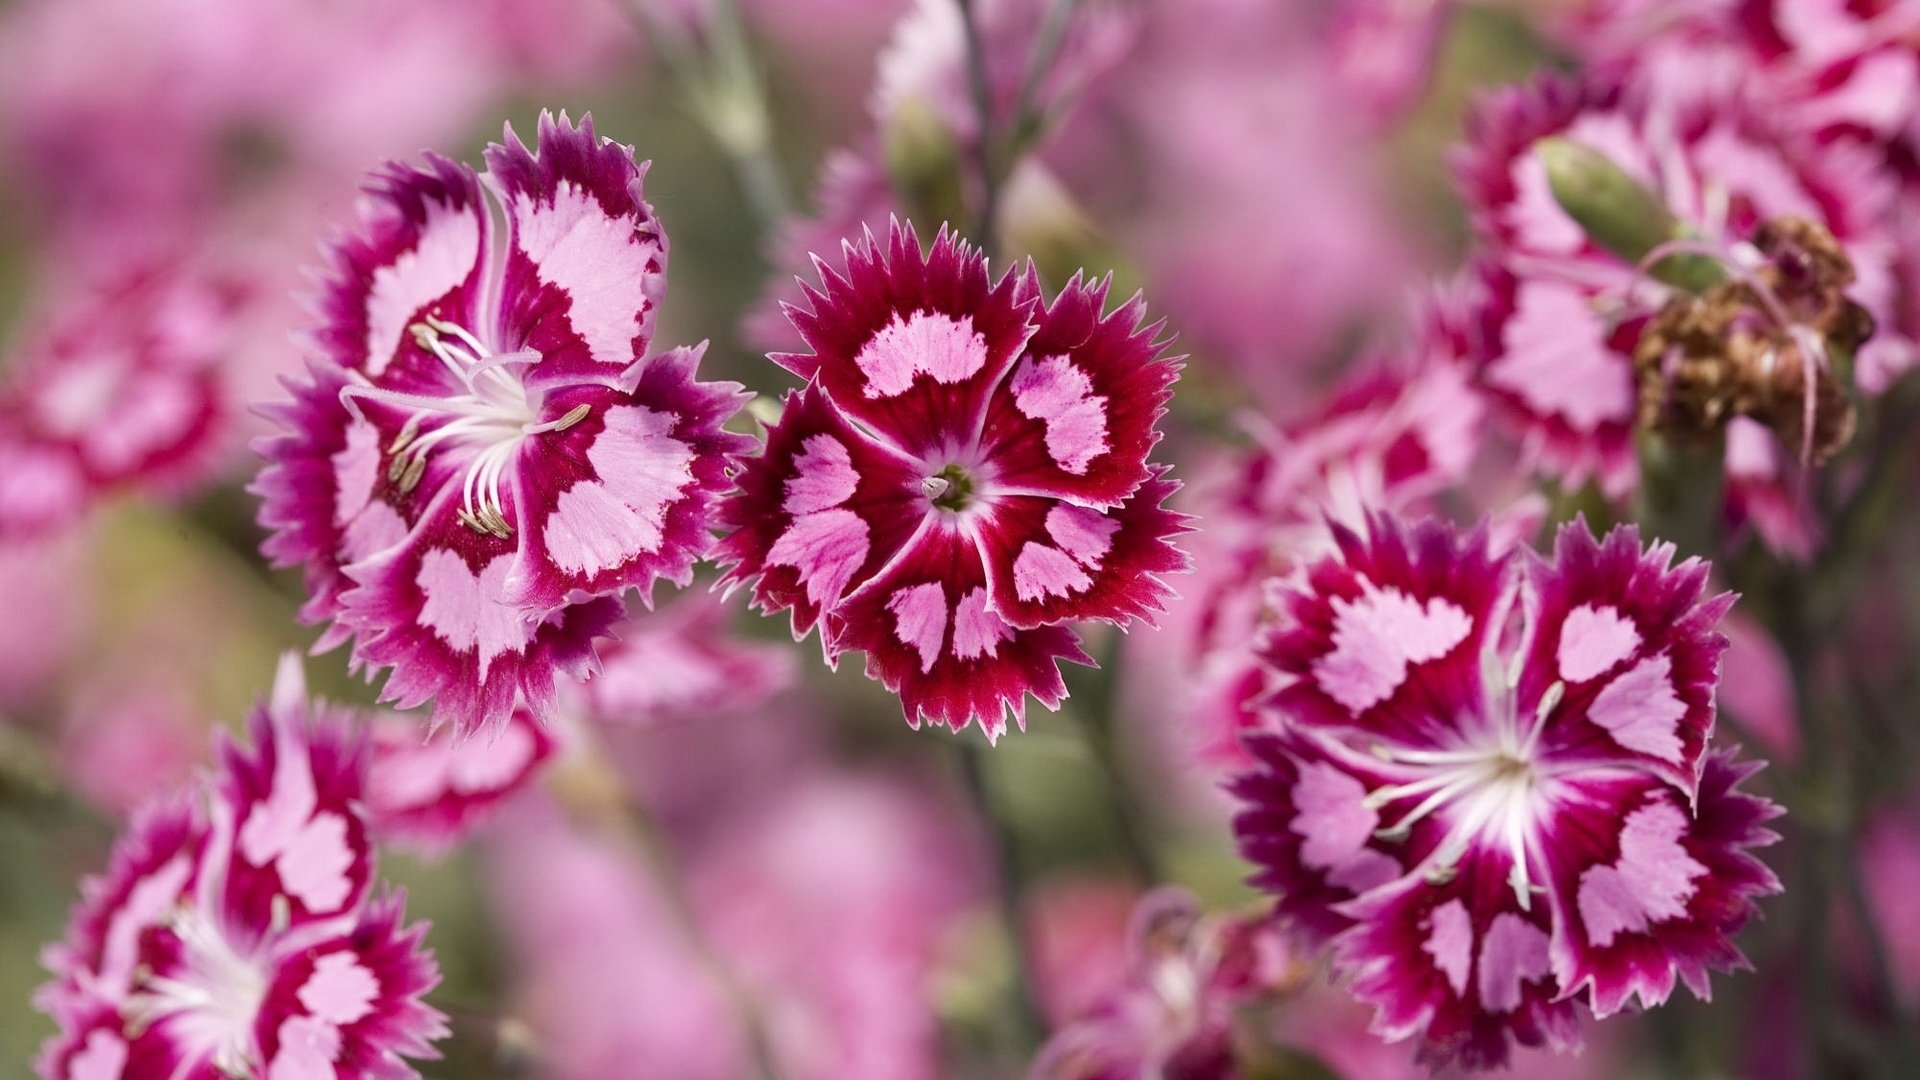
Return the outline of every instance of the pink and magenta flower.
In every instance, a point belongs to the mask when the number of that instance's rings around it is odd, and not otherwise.
[[[802,637],[818,623],[829,663],[850,649],[867,653],[867,673],[900,694],[910,724],[930,719],[958,731],[976,719],[991,740],[1004,731],[1007,708],[1023,726],[1026,693],[1054,708],[1066,694],[1056,661],[1088,662],[1069,621],[1152,622],[1172,593],[1160,577],[1186,569],[1187,559],[1172,543],[1185,519],[1161,506],[1177,485],[1148,460],[1179,364],[1164,356],[1138,299],[1105,313],[1106,285],[1075,279],[1046,304],[1034,272],[991,279],[985,259],[943,231],[924,254],[912,228],[895,225],[886,240],[847,246],[844,274],[818,263],[823,280],[789,316],[812,352],[773,357],[810,384],[790,396],[760,455],[745,460],[724,520],[736,530],[718,548],[729,586],[753,582],[755,604],[768,613],[790,610],[794,633]]]
[[[1477,107],[1456,165],[1486,257],[1475,271],[1477,356],[1483,385],[1524,440],[1530,459],[1574,488],[1592,479],[1609,497],[1622,498],[1638,477],[1633,441],[1638,405],[1633,355],[1647,319],[1678,292],[1591,240],[1555,198],[1538,143],[1556,136],[1598,153],[1654,195],[1698,247],[1715,249],[1736,275],[1764,261],[1750,241],[1760,226],[1791,216],[1815,222],[1839,242],[1857,277],[1848,294],[1871,313],[1878,329],[1859,351],[1856,370],[1860,389],[1876,394],[1920,357],[1904,310],[1906,226],[1901,223],[1896,185],[1856,144],[1817,142],[1733,101],[1692,102],[1674,84],[1649,76],[1624,84],[1601,78],[1550,79],[1497,91]],[[1755,510],[1764,540],[1802,547],[1810,524],[1780,518],[1792,506],[1775,498],[1763,506],[1734,508],[1737,515]],[[1803,455],[1792,445],[1769,476],[1741,473],[1735,481],[1756,495],[1792,483],[1786,466]]]
[[[1505,1062],[1512,1045],[1577,1046],[1579,1003],[1598,1016],[1664,1002],[1679,981],[1704,999],[1710,972],[1745,964],[1731,937],[1779,882],[1750,852],[1778,838],[1764,826],[1779,809],[1738,787],[1757,768],[1709,751],[1721,636],[1715,628],[1733,598],[1705,595],[1707,567],[1696,560],[1673,566],[1670,546],[1643,547],[1631,526],[1596,541],[1581,521],[1564,527],[1549,559],[1493,555],[1483,530],[1464,537],[1436,521],[1410,526],[1376,516],[1366,535],[1338,529],[1339,551],[1275,593],[1290,617],[1261,647],[1281,686],[1266,702],[1275,728],[1247,739],[1257,764],[1235,782],[1239,844],[1304,941],[1330,944],[1335,965],[1376,1013],[1375,1031],[1392,1040],[1419,1037],[1423,1060],[1489,1067]]]
[[[449,850],[500,809],[507,800],[534,782],[561,747],[554,734],[522,707],[491,739],[459,739],[450,728],[441,728],[422,740],[416,720],[396,714],[379,718],[372,724],[370,762],[366,782],[365,807],[375,835],[385,842],[405,844],[433,855]]]
[[[308,702],[297,662],[286,660],[269,704],[252,718],[252,746],[223,745],[210,783],[137,812],[103,876],[88,880],[65,939],[45,953],[53,978],[36,999],[61,1029],[43,1051],[38,1070],[48,1080],[117,1080],[160,1076],[189,1080],[261,1075],[292,1080],[401,1080],[418,1075],[403,1059],[435,1057],[431,1042],[447,1034],[444,1018],[420,999],[440,981],[432,954],[423,947],[425,924],[403,925],[401,894],[374,892],[375,864],[362,804],[367,747],[351,730],[352,715]]]
[[[720,427],[740,406],[738,386],[696,380],[700,348],[649,353],[665,281],[667,239],[640,190],[645,171],[628,148],[597,138],[591,123],[542,116],[533,150],[513,138],[488,150],[485,180],[508,227],[499,237],[475,172],[445,159],[391,166],[370,185],[359,227],[335,242],[306,379],[288,384],[294,398],[269,409],[287,431],[260,444],[269,463],[256,484],[274,562],[305,567],[311,597],[303,616],[329,625],[321,645],[351,641],[357,667],[389,672],[382,696],[406,709],[434,700],[436,721],[451,721],[458,732],[502,726],[521,702],[543,719],[553,712],[555,671],[578,676],[593,670],[594,644],[622,615],[621,595],[666,580],[683,585],[708,547],[712,504],[726,485],[726,456],[746,444]]]
[[[82,286],[64,309],[54,312],[12,347],[18,358],[10,384],[0,390],[0,540],[49,533],[76,522],[101,497],[130,488],[175,494],[206,480],[221,462],[229,415],[220,373],[232,347],[234,314],[247,292],[240,284],[174,264],[153,264]]]
[[[1180,889],[1164,888],[1147,895],[1133,911],[1128,934],[1128,977],[1088,1014],[1063,1027],[1043,1047],[1030,1074],[1033,1080],[1147,1080],[1158,1077],[1227,1080],[1243,1076],[1234,1039],[1236,1012],[1297,988],[1312,972],[1291,949],[1273,918],[1240,914],[1202,915],[1194,898]]]

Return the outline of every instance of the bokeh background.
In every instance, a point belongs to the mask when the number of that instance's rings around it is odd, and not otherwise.
[[[207,762],[210,732],[237,728],[283,650],[309,647],[298,576],[269,570],[258,555],[247,444],[265,425],[245,410],[299,364],[300,295],[322,239],[352,219],[357,186],[370,167],[428,149],[473,162],[506,122],[528,134],[541,108],[567,109],[654,162],[645,187],[673,245],[659,343],[710,342],[706,371],[772,395],[792,384],[764,355],[784,340],[774,302],[807,267],[801,253],[903,206],[928,230],[969,195],[948,177],[967,110],[963,67],[928,0],[349,0],[0,0],[0,383],[32,363],[50,325],[115,317],[92,298],[141,266],[183,267],[221,292],[217,373],[224,419],[213,459],[188,482],[113,491],[55,534],[0,548],[0,1077],[23,1076],[50,1023],[30,1007],[41,945],[58,937],[81,876],[98,869],[127,809]],[[1044,1013],[1071,1017],[1117,977],[1142,835],[1151,859],[1213,909],[1252,903],[1226,822],[1219,764],[1182,721],[1187,674],[1179,611],[1164,634],[1092,635],[1106,670],[1069,672],[1074,695],[1058,715],[1037,710],[985,760],[1013,831],[1012,868],[997,868],[985,828],[966,807],[950,735],[908,730],[893,699],[850,666],[832,674],[776,621],[710,597],[702,582],[655,617],[654,674],[602,708],[604,755],[563,764],[467,845],[434,858],[390,851],[381,864],[428,920],[446,981],[432,998],[455,1022],[433,1077],[744,1076],[744,1039],[706,949],[686,942],[669,891],[687,895],[720,962],[757,994],[793,1077],[1015,1076],[1027,1051],[1004,1009],[1013,967],[989,882],[1004,869],[1024,881]],[[1563,64],[1550,4],[1426,5],[1374,37],[1338,34],[1334,5],[1305,0],[1087,0],[1100,17],[1072,32],[1046,131],[1008,178],[1001,256],[1034,257],[1055,286],[1079,266],[1145,293],[1190,357],[1162,453],[1197,482],[1254,427],[1297,419],[1368,350],[1405,335],[1413,295],[1462,256],[1467,227],[1444,162],[1473,90]],[[1281,1075],[1415,1076],[1406,1051],[1372,1042],[1359,1009],[1314,980],[1273,1021],[1300,1052]],[[1627,1075],[1650,1045],[1701,1042],[1663,1060],[1740,1060],[1739,1033],[1706,1031],[1682,1005],[1652,1024],[1623,1017],[1593,1031],[1585,1057],[1518,1068],[1563,1079]],[[371,705],[337,651],[309,663],[321,693]],[[1004,1],[1007,34],[1037,41],[1046,4]],[[645,853],[663,840],[675,853],[678,882],[666,889]],[[643,805],[660,835],[640,836],[608,806]],[[1908,925],[1919,889],[1886,887]],[[1760,988],[1737,978],[1716,986],[1734,1001]],[[1141,820],[1120,828],[1119,796]]]

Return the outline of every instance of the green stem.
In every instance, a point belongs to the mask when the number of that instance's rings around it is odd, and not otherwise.
[[[1102,774],[1101,779],[1108,801],[1108,820],[1114,825],[1123,853],[1134,876],[1144,885],[1150,887],[1169,880],[1151,839],[1151,832],[1122,754],[1116,730],[1118,695],[1114,692],[1119,648],[1116,634],[1099,653],[1099,668],[1078,670],[1071,676],[1073,694],[1071,711],[1079,720],[1087,750]]]
[[[1013,966],[1013,1016],[1017,1037],[1024,1049],[1038,1044],[1046,1029],[1034,996],[1035,981],[1031,967],[1032,955],[1022,901],[1026,881],[1017,853],[1018,836],[994,797],[986,771],[986,749],[969,738],[957,742],[963,779],[969,797],[981,819],[989,826],[996,865],[996,899]]]
[[[698,50],[675,28],[652,12],[646,0],[638,0],[628,7],[685,94],[691,113],[706,129],[733,166],[743,197],[761,228],[768,231],[788,216],[792,203],[771,141],[772,124],[765,87],[733,0],[714,0],[708,15],[709,46]]]
[[[736,974],[726,959],[714,948],[700,921],[670,839],[653,814],[635,800],[627,797],[621,801],[621,823],[643,855],[681,935],[740,1020],[755,1064],[755,1074],[763,1080],[781,1080],[781,1074],[763,1014],[754,994]]]
[[[981,194],[979,214],[972,231],[981,251],[990,258],[996,254],[998,247],[997,223],[1001,176],[995,165],[993,112],[984,45],[973,0],[956,0],[962,17],[966,46],[969,87],[976,113],[977,133],[973,153]]]

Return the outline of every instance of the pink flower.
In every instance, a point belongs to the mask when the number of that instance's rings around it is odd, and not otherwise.
[[[1859,277],[1852,291],[1880,327],[1859,355],[1859,386],[1875,394],[1915,361],[1917,351],[1901,307],[1905,240],[1893,177],[1858,145],[1812,143],[1736,103],[1692,104],[1667,82],[1615,83],[1596,77],[1578,81],[1550,79],[1497,91],[1482,101],[1468,122],[1468,142],[1454,162],[1488,258],[1478,270],[1477,351],[1483,384],[1524,439],[1530,459],[1572,488],[1593,479],[1610,497],[1621,498],[1637,481],[1632,436],[1637,413],[1632,355],[1644,320],[1673,292],[1593,242],[1557,202],[1535,144],[1555,135],[1599,153],[1654,194],[1691,235],[1726,250],[1730,259],[1759,258],[1748,241],[1757,226],[1790,214],[1816,221],[1841,242]],[[1736,504],[1769,543],[1801,545],[1810,526],[1780,519],[1785,507],[1775,498]]]
[[[1097,618],[1120,625],[1153,620],[1171,594],[1159,575],[1183,571],[1188,562],[1169,539],[1184,530],[1183,517],[1160,506],[1177,485],[1147,461],[1179,365],[1163,356],[1137,299],[1105,315],[1106,284],[1074,280],[1046,305],[1034,273],[991,280],[985,260],[943,231],[926,255],[910,227],[894,227],[884,247],[872,238],[847,249],[845,275],[819,264],[824,283],[791,318],[812,352],[773,357],[810,383],[789,397],[761,455],[743,461],[738,493],[723,513],[735,530],[718,548],[729,586],[753,582],[756,606],[769,613],[789,609],[797,637],[819,623],[829,663],[850,649],[867,652],[867,673],[900,694],[910,725],[926,717],[959,731],[976,718],[991,741],[1004,730],[1007,707],[1023,726],[1026,693],[1054,708],[1065,694],[1055,661],[1088,662],[1067,622]]]
[[[486,847],[491,902],[501,914],[500,926],[507,953],[516,966],[514,1012],[526,1017],[541,1047],[541,1074],[560,1080],[600,1080],[629,1073],[639,1061],[659,1075],[696,1080],[731,1080],[752,1071],[747,1041],[724,991],[674,920],[672,902],[629,843],[572,825],[550,801],[537,797],[520,801],[501,821]]]
[[[71,663],[91,627],[95,596],[93,575],[89,572],[84,547],[78,534],[70,533],[30,542],[0,543],[0,596],[6,596],[10,617],[0,624],[0,709],[16,710],[47,695],[63,669]]]
[[[43,1051],[38,1070],[48,1080],[97,1080],[157,1076],[204,1080],[239,1075],[391,1080],[417,1076],[401,1059],[434,1057],[430,1042],[447,1034],[443,1017],[420,1000],[440,979],[431,954],[422,947],[425,925],[402,926],[400,894],[373,897],[374,859],[360,802],[366,765],[365,745],[350,734],[350,716],[307,701],[297,660],[284,660],[270,703],[252,718],[252,747],[224,744],[211,782],[137,812],[105,875],[88,881],[64,942],[47,949],[46,961],[55,978],[35,999],[61,1029]]]
[[[1252,649],[1260,631],[1282,613],[1273,610],[1264,583],[1337,549],[1330,522],[1363,530],[1369,513],[1424,514],[1440,510],[1442,493],[1459,493],[1481,451],[1485,401],[1463,359],[1467,335],[1454,297],[1441,295],[1423,304],[1418,338],[1342,382],[1317,412],[1281,429],[1256,421],[1254,446],[1230,461],[1228,473],[1196,488],[1195,515],[1206,524],[1194,541],[1199,582],[1185,590],[1190,602],[1175,610],[1176,629],[1188,638],[1162,678],[1193,687],[1187,729],[1203,738],[1202,754],[1215,763],[1241,767],[1249,763],[1238,736],[1264,722],[1248,701],[1266,685]],[[1531,500],[1520,500],[1496,518],[1500,544],[1532,532],[1539,519]],[[1194,679],[1189,664],[1201,664],[1200,678]]]
[[[450,728],[441,728],[422,739],[417,721],[403,716],[384,716],[373,724],[370,766],[366,782],[366,810],[375,834],[385,841],[408,844],[433,855],[446,851],[494,813],[508,799],[535,780],[559,748],[553,733],[520,708],[493,737],[460,740]]]
[[[665,280],[666,239],[640,191],[644,173],[629,149],[597,138],[589,119],[576,126],[543,114],[535,151],[513,139],[489,149],[487,178],[510,228],[497,238],[475,173],[446,159],[389,168],[372,182],[359,229],[335,242],[307,379],[288,384],[295,398],[270,408],[287,432],[259,444],[269,463],[255,485],[271,535],[264,549],[277,565],[303,564],[312,595],[303,617],[329,624],[323,646],[352,639],[356,667],[390,671],[382,697],[408,709],[434,698],[437,717],[461,732],[503,725],[521,700],[543,721],[553,710],[555,671],[581,676],[594,665],[593,642],[621,616],[620,595],[664,579],[684,585],[709,545],[710,506],[725,483],[725,455],[746,445],[720,428],[740,403],[737,385],[696,381],[699,347],[647,356]]]
[[[1099,1008],[1056,1033],[1041,1051],[1030,1074],[1033,1080],[1147,1080],[1158,1077],[1227,1080],[1243,1075],[1236,1065],[1232,1025],[1236,1010],[1294,987],[1306,976],[1272,920],[1232,915],[1202,917],[1193,896],[1169,887],[1146,896],[1135,910],[1129,935],[1130,977]]]
[[[1335,77],[1378,125],[1395,122],[1416,106],[1431,81],[1442,37],[1451,23],[1454,0],[1346,0],[1335,7],[1329,43]]]
[[[1660,80],[1695,101],[1736,101],[1777,117],[1794,130],[1827,138],[1868,140],[1912,148],[1920,131],[1913,112],[1920,103],[1920,56],[1912,47],[1911,35],[1920,25],[1920,7],[1910,2],[1857,4],[1844,0],[1772,0],[1696,3],[1679,6],[1635,0],[1613,0],[1592,5],[1567,27],[1566,42],[1599,69],[1629,78]]]
[[[76,521],[102,495],[130,488],[177,493],[205,480],[218,465],[228,416],[220,369],[228,361],[233,314],[247,292],[243,286],[176,265],[153,265],[85,284],[65,308],[51,312],[9,349],[19,358],[10,384],[0,389],[0,538],[46,533]]]
[[[824,773],[800,777],[772,795],[735,808],[703,836],[689,868],[690,887],[705,932],[761,1007],[767,1034],[783,1075],[798,1080],[932,1080],[943,1075],[941,1022],[934,995],[940,964],[966,920],[977,915],[987,895],[986,852],[960,808],[923,779]]]
[[[602,672],[582,685],[586,713],[601,725],[645,727],[660,723],[687,720],[703,721],[756,709],[793,682],[794,666],[791,651],[774,643],[748,641],[728,632],[726,608],[711,595],[688,593],[648,614],[636,616],[620,626],[620,640],[602,651]]]
[[[1484,531],[1465,538],[1434,522],[1408,527],[1380,516],[1365,537],[1341,528],[1338,552],[1276,595],[1291,617],[1261,648],[1282,684],[1265,705],[1277,714],[1275,730],[1248,739],[1259,764],[1237,780],[1239,844],[1304,941],[1331,942],[1335,966],[1376,1013],[1374,1031],[1391,1040],[1419,1037],[1423,1060],[1488,1068],[1506,1061],[1511,1045],[1578,1045],[1577,1001],[1604,1018],[1636,999],[1642,1007],[1664,1003],[1678,980],[1705,998],[1709,972],[1745,963],[1729,939],[1779,882],[1749,851],[1778,839],[1763,825],[1780,810],[1737,786],[1758,768],[1709,751],[1717,662],[1725,642],[1714,629],[1732,597],[1705,597],[1707,567],[1694,560],[1672,568],[1670,546],[1642,549],[1631,526],[1596,541],[1580,521],[1562,528],[1552,557],[1529,562],[1490,554]]]

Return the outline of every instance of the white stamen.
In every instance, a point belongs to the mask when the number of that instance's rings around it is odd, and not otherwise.
[[[363,400],[410,412],[388,448],[387,480],[404,494],[412,492],[424,478],[429,453],[442,444],[478,446],[478,450],[466,464],[462,485],[463,500],[456,519],[475,532],[509,540],[513,533],[501,486],[526,437],[569,429],[591,414],[591,406],[583,402],[552,421],[539,421],[539,409],[510,367],[539,362],[539,352],[529,349],[495,354],[465,328],[430,314],[409,328],[416,343],[458,380],[463,392],[436,397],[375,387],[356,373],[354,382],[341,390],[341,400],[357,420],[366,420],[360,406]],[[422,435],[423,421],[434,416],[450,418]]]

